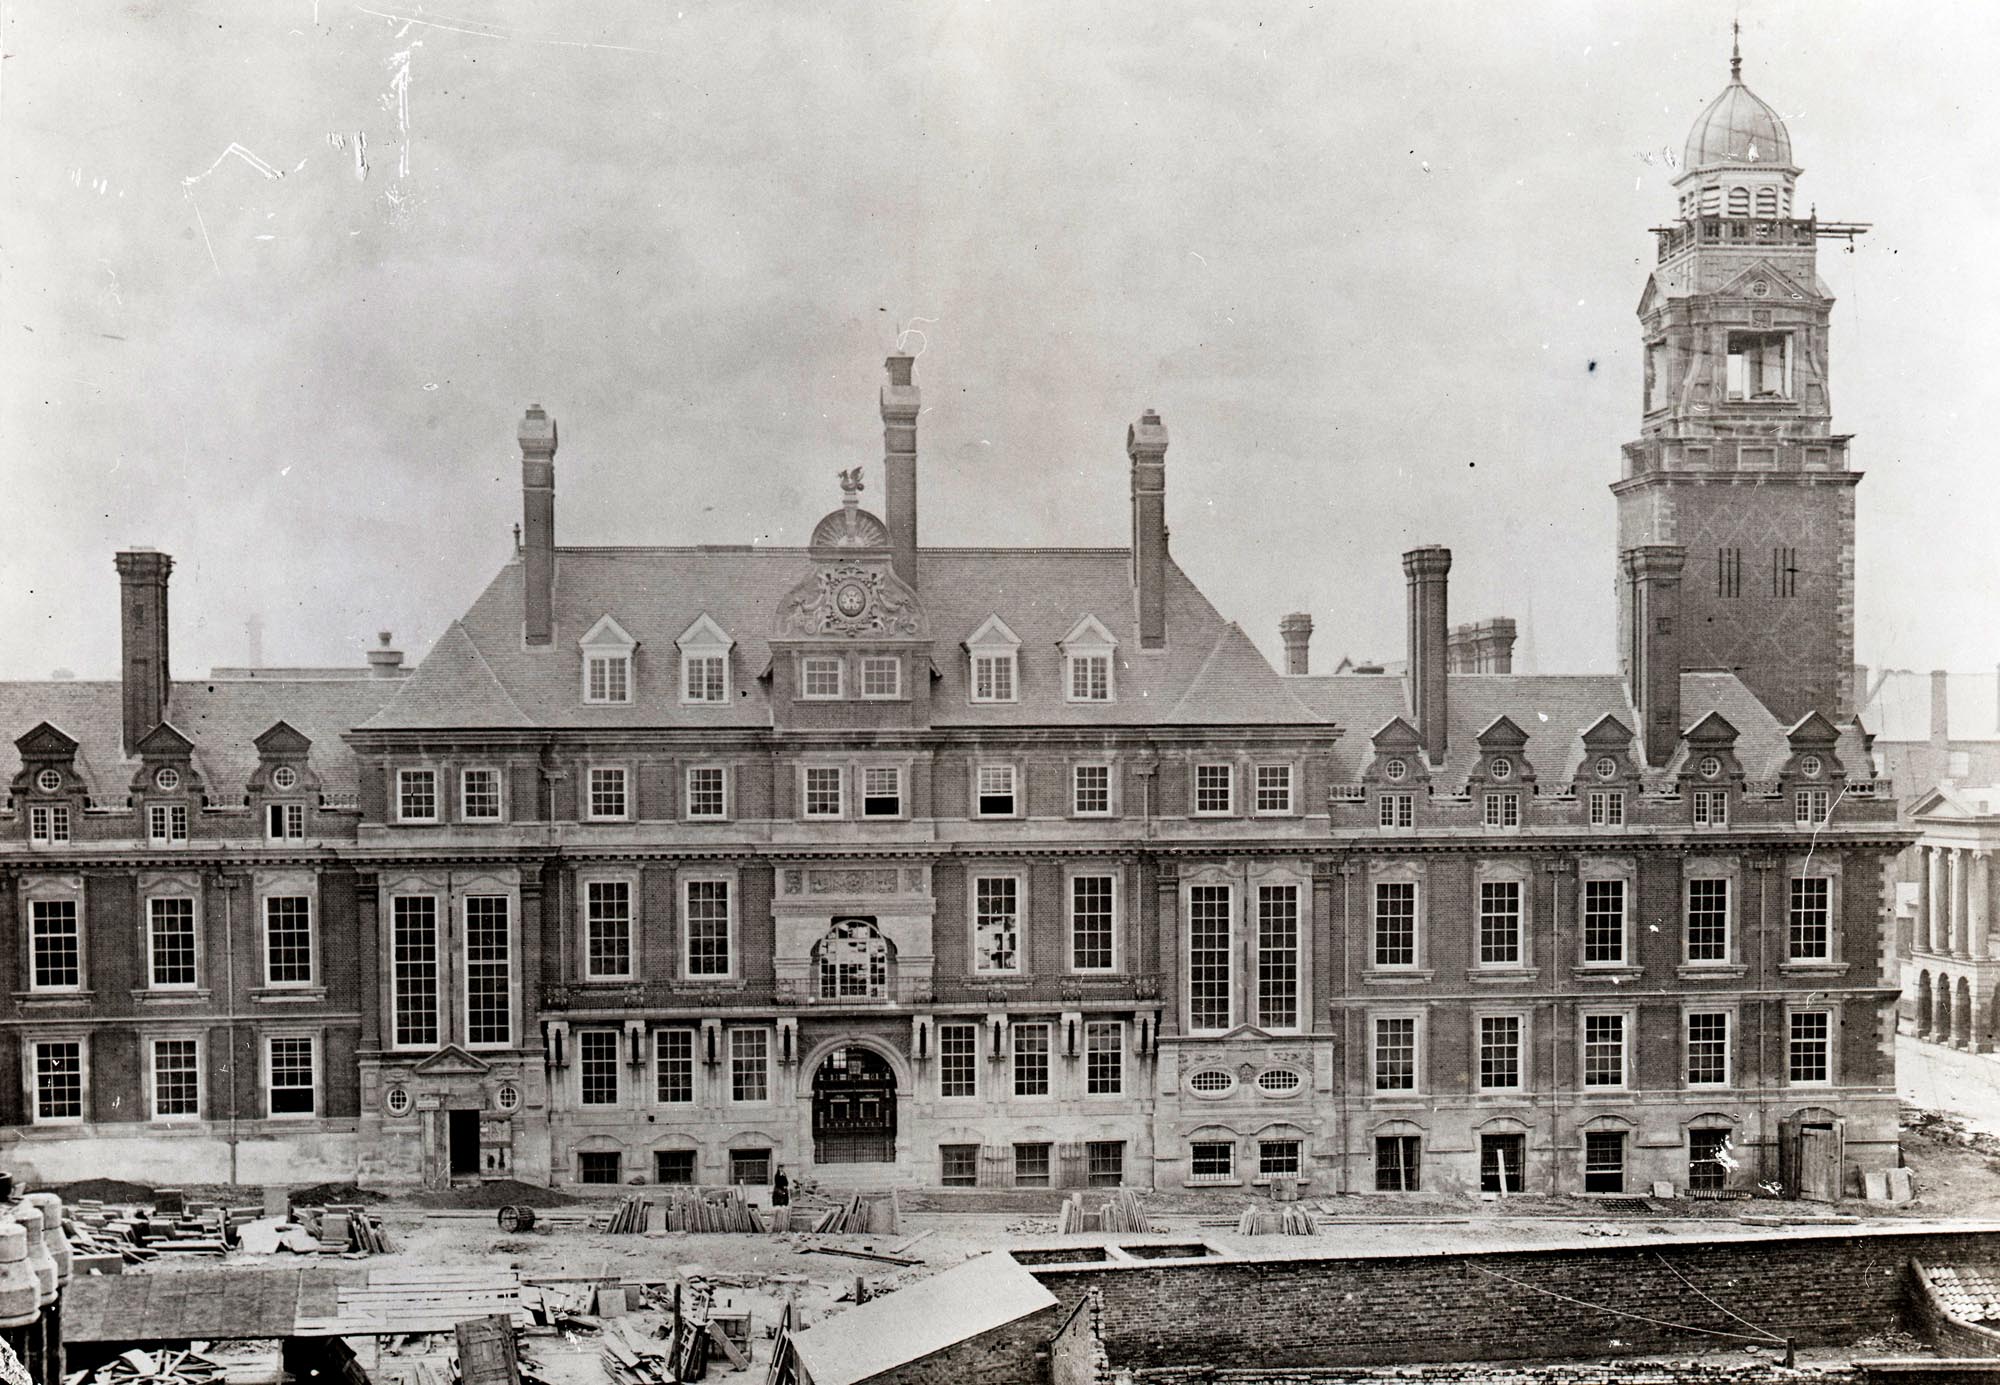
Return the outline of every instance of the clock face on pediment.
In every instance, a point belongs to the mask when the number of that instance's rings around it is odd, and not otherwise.
[[[928,635],[928,621],[915,595],[884,565],[872,563],[837,563],[819,568],[811,578],[791,590],[778,617],[778,637],[787,638],[806,636],[843,636],[849,638],[922,638]]]

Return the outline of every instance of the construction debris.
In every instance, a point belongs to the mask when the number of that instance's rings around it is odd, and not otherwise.
[[[1126,1189],[1120,1189],[1107,1201],[1094,1210],[1085,1206],[1083,1192],[1073,1193],[1062,1205],[1056,1229],[1059,1235],[1080,1232],[1148,1233],[1153,1229],[1135,1194]]]
[[[1316,1235],[1316,1225],[1310,1213],[1302,1208],[1288,1205],[1279,1210],[1245,1209],[1235,1226],[1238,1234],[1249,1236],[1275,1235]]]
[[[156,1352],[134,1349],[122,1353],[91,1372],[85,1379],[93,1385],[206,1385],[221,1378],[222,1369],[216,1362],[191,1350],[161,1350]]]
[[[299,1207],[288,1216],[281,1211],[266,1215],[263,1205],[233,1208],[195,1203],[171,1212],[157,1205],[110,1205],[84,1200],[68,1209],[73,1251],[91,1257],[116,1255],[124,1264],[144,1264],[163,1254],[221,1255],[234,1248],[253,1254],[273,1254],[283,1250],[306,1254],[388,1253],[396,1248],[377,1216],[358,1204]],[[177,1192],[168,1203],[180,1204]]]
[[[669,1232],[703,1232],[707,1233],[762,1232],[766,1227],[756,1208],[745,1201],[739,1188],[732,1186],[724,1189],[705,1192],[696,1188],[675,1192],[666,1203],[664,1227]]]

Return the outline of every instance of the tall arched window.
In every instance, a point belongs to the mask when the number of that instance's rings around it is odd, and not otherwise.
[[[814,947],[818,997],[823,1000],[887,998],[891,945],[880,935],[871,919],[838,919]]]

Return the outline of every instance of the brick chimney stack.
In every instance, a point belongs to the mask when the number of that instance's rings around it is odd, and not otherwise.
[[[1683,650],[1680,616],[1682,575],[1686,550],[1680,545],[1650,545],[1626,550],[1622,555],[1629,615],[1626,623],[1629,642],[1626,664],[1631,694],[1641,720],[1641,735],[1648,763],[1656,768],[1666,764],[1679,740],[1681,728],[1680,684]]]
[[[1418,733],[1430,764],[1441,764],[1447,752],[1448,674],[1448,615],[1447,580],[1452,560],[1449,548],[1425,545],[1402,554],[1408,592],[1408,639],[1407,672],[1410,699]]]
[[[889,381],[879,394],[885,441],[885,520],[889,531],[893,571],[914,590],[918,582],[918,495],[916,434],[921,392],[912,380],[914,357],[899,351],[885,360]]]
[[[367,660],[371,677],[390,678],[402,676],[403,653],[392,647],[392,631],[380,631],[378,635],[378,647],[367,651]]]
[[[1312,617],[1306,613],[1291,613],[1281,619],[1279,628],[1285,651],[1285,673],[1289,676],[1303,676],[1309,672],[1309,646],[1314,627]]]
[[[121,620],[122,743],[126,755],[135,754],[139,741],[166,718],[170,694],[168,602],[168,581],[173,565],[171,557],[150,548],[135,548],[117,553],[114,560],[121,582]]]
[[[1127,450],[1130,463],[1133,580],[1142,650],[1166,647],[1165,569],[1168,552],[1168,531],[1165,519],[1165,454],[1169,444],[1168,432],[1156,411],[1148,407],[1137,422],[1128,428]]]
[[[551,643],[553,628],[554,542],[554,459],[558,443],[556,421],[548,416],[539,404],[529,406],[517,432],[521,450],[524,520],[521,544],[524,569],[524,640],[529,646],[545,646]]]
[[[1948,683],[1948,672],[1939,668],[1930,672],[1931,687],[1929,744],[1935,751],[1948,751],[1950,739]]]

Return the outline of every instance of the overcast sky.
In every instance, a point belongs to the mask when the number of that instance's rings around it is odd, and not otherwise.
[[[1405,547],[1453,547],[1452,619],[1516,616],[1532,670],[1613,669],[1614,498],[1620,448],[1639,428],[1638,301],[1689,124],[1726,83],[1730,17],[1742,10],[1746,79],[1790,124],[1806,209],[1875,226],[1852,250],[1829,244],[1835,426],[1857,435],[1860,660],[1878,665],[1991,669],[2000,657],[1996,350],[2000,6],[1801,3],[1473,4],[680,3],[676,0],[242,0],[0,0],[0,650],[0,677],[116,673],[116,548],[145,543],[172,553],[174,673],[245,661],[245,619],[261,614],[269,663],[356,663],[379,628],[417,657],[505,562],[520,509],[516,420],[532,400],[559,419],[557,538],[563,544],[799,543],[838,499],[835,471],[861,462],[880,508],[880,363],[905,326],[920,330],[922,541],[939,545],[1127,542],[1125,426],[1149,405],[1164,415],[1175,558],[1273,656],[1280,614],[1311,611],[1319,671],[1345,653],[1401,656]]]

